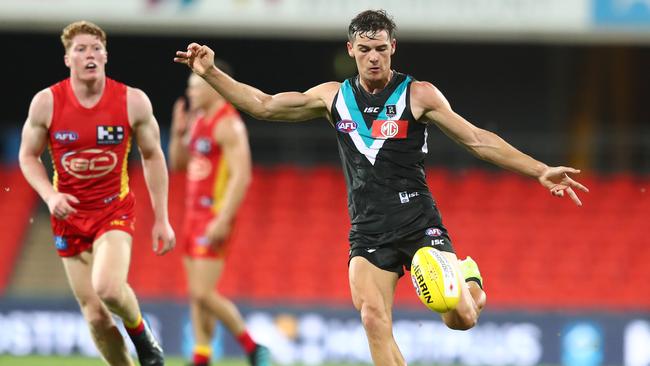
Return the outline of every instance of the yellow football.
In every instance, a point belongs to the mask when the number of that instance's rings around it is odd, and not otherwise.
[[[411,278],[417,294],[424,305],[431,310],[440,313],[444,313],[456,308],[460,297],[460,282],[457,274],[454,268],[443,254],[439,251],[431,247],[422,247],[415,254],[412,260],[411,269]]]

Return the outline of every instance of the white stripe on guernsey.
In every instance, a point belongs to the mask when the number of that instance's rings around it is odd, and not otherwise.
[[[421,152],[422,150],[426,155],[428,152],[428,146],[427,142],[428,136],[428,125],[425,125],[424,132],[424,141]]]
[[[354,144],[361,153],[365,156],[373,166],[375,163],[377,154],[382,147],[386,139],[375,139],[371,146],[368,148],[357,130],[355,130],[349,134]],[[353,120],[343,97],[341,90],[340,89],[337,98],[336,108],[342,120]],[[404,91],[399,98],[396,105],[396,112],[395,116],[391,118],[387,118],[387,120],[398,120],[402,115],[406,107],[406,96],[408,88],[405,88]],[[354,121],[357,123],[365,123],[365,121]],[[425,148],[426,146],[426,138],[425,140]],[[370,132],[372,129],[371,125]]]

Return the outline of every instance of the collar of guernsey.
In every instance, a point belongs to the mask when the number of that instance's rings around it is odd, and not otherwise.
[[[357,104],[353,89],[350,83],[349,78],[342,83],[337,100],[336,107],[337,111],[342,119],[355,121],[357,125],[357,129],[349,133],[350,136],[357,149],[366,156],[370,163],[374,165],[377,153],[378,153],[386,140],[373,138],[369,129]],[[406,93],[408,85],[412,79],[408,75],[395,89],[392,94],[388,97],[377,117],[378,120],[396,120],[401,116],[406,106]],[[391,118],[387,117],[386,110],[387,105],[396,105],[396,114]]]

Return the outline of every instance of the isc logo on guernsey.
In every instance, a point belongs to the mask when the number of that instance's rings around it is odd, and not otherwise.
[[[356,130],[357,128],[357,124],[355,121],[351,120],[340,120],[336,125],[337,130],[344,133],[350,133]]]

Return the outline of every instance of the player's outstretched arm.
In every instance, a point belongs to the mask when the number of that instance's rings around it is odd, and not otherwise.
[[[273,95],[266,94],[258,89],[235,80],[217,68],[214,64],[214,51],[207,46],[191,43],[185,51],[177,51],[174,61],[186,65],[195,73],[203,78],[216,90],[240,110],[245,112],[257,119],[277,121],[296,122],[327,116],[327,110],[340,84],[335,82],[324,83],[305,92],[286,92]]]
[[[50,213],[58,219],[63,219],[76,211],[71,204],[80,203],[73,195],[57,192],[50,181],[40,158],[47,143],[48,128],[52,117],[53,105],[53,95],[48,88],[36,94],[32,100],[29,110],[28,117],[23,127],[19,155],[19,162],[21,170],[29,184],[33,187],[48,206]]]
[[[175,245],[175,234],[169,222],[168,211],[168,176],[165,158],[160,145],[160,133],[158,124],[153,114],[151,103],[145,93],[138,89],[128,88],[127,99],[129,119],[141,154],[144,174],[155,216],[153,231],[153,249],[156,254],[161,255],[171,251]]]
[[[568,173],[577,174],[579,170],[566,167],[549,167],[518,150],[495,134],[475,126],[453,111],[450,105],[441,92],[428,82],[415,82],[412,87],[412,109],[416,118],[434,122],[445,134],[464,147],[477,157],[507,169],[535,178],[556,197],[563,197],[565,190],[570,198],[578,205],[583,205],[573,189],[578,189],[588,193],[588,188],[568,177]]]

